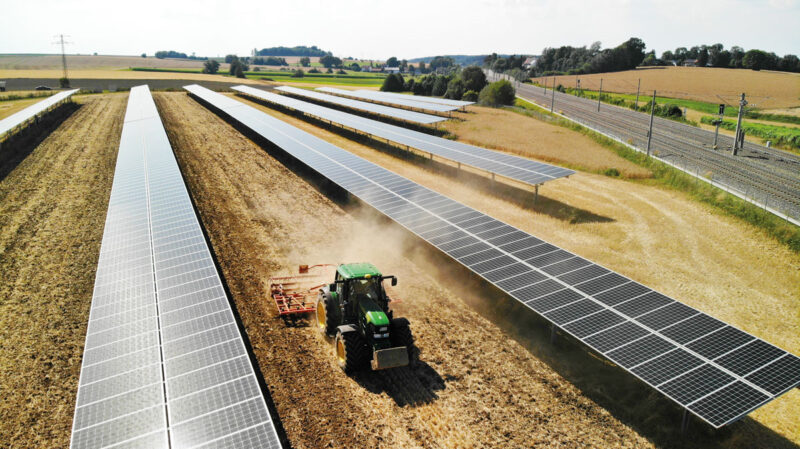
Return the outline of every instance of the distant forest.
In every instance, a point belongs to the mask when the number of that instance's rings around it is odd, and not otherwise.
[[[482,65],[487,55],[443,55],[439,56],[420,57],[408,60],[408,62],[414,63],[423,62],[427,64],[438,57],[442,57],[451,58],[455,63],[464,67],[471,65]],[[506,57],[509,55],[499,55],[502,57]]]
[[[253,56],[297,56],[320,57],[332,54],[320,49],[316,46],[306,47],[308,46],[301,46],[289,47],[279,46],[277,47],[264,48],[260,50],[255,50]]]

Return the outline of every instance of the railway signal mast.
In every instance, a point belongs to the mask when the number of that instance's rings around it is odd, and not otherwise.
[[[736,156],[739,148],[743,147],[744,144],[743,131],[741,127],[744,110],[745,106],[749,103],[745,99],[745,93],[741,93],[741,98],[739,104],[739,110],[738,114],[736,130],[734,138],[733,155]]]
[[[713,149],[717,149],[719,130],[721,124],[724,116],[725,106],[725,104],[720,104],[719,106],[719,110],[718,119],[713,123],[716,125],[715,132],[715,136],[713,145]]]

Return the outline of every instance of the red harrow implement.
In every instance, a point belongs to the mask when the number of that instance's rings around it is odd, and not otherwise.
[[[328,264],[321,264],[317,265],[300,265],[298,274],[289,276],[269,278],[270,293],[277,306],[279,315],[288,324],[294,324],[299,319],[316,310],[316,300],[319,289],[328,284],[334,277],[336,265]]]

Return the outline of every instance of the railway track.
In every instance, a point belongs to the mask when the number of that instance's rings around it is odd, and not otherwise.
[[[748,142],[736,157],[727,150],[733,145],[733,138],[726,135],[719,135],[717,150],[712,148],[714,133],[706,130],[655,116],[651,144],[651,154],[656,157],[699,177],[704,177],[744,196],[756,204],[784,214],[796,220],[800,219],[800,156]],[[598,113],[596,101],[556,92],[553,109],[575,121],[600,131],[641,149],[646,149],[650,115],[603,103]],[[523,84],[517,87],[517,95],[548,109],[553,101],[553,91]]]

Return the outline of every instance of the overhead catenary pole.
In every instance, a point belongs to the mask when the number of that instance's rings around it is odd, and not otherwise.
[[[56,36],[59,40],[53,43],[56,44],[60,44],[61,49],[62,63],[62,71],[63,85],[60,87],[69,87],[68,74],[66,58],[65,51],[65,45],[70,43],[65,40],[65,37],[69,37],[62,34]]]
[[[551,108],[550,112],[553,113],[554,109],[554,101],[556,86],[556,79],[554,76],[553,81],[553,88],[551,102]]]
[[[635,103],[635,110],[638,110],[638,101],[640,92],[641,78],[639,78],[637,87],[637,91]]]
[[[656,104],[656,92],[654,89],[653,93],[653,97],[651,105],[651,110],[649,126],[647,145],[647,156],[650,157],[650,152],[652,136],[653,129],[654,115],[655,108]]]
[[[745,99],[745,93],[741,93],[741,98],[739,104],[739,108],[737,122],[736,130],[734,138],[733,154],[734,156],[738,154],[738,150],[740,147],[739,143],[740,139],[740,133],[742,132],[741,125],[743,116],[744,108],[747,104],[747,102]]]
[[[600,109],[600,105],[602,94],[602,86],[603,80],[601,77],[600,82],[600,86],[598,94],[598,101],[597,110],[599,113]]]

